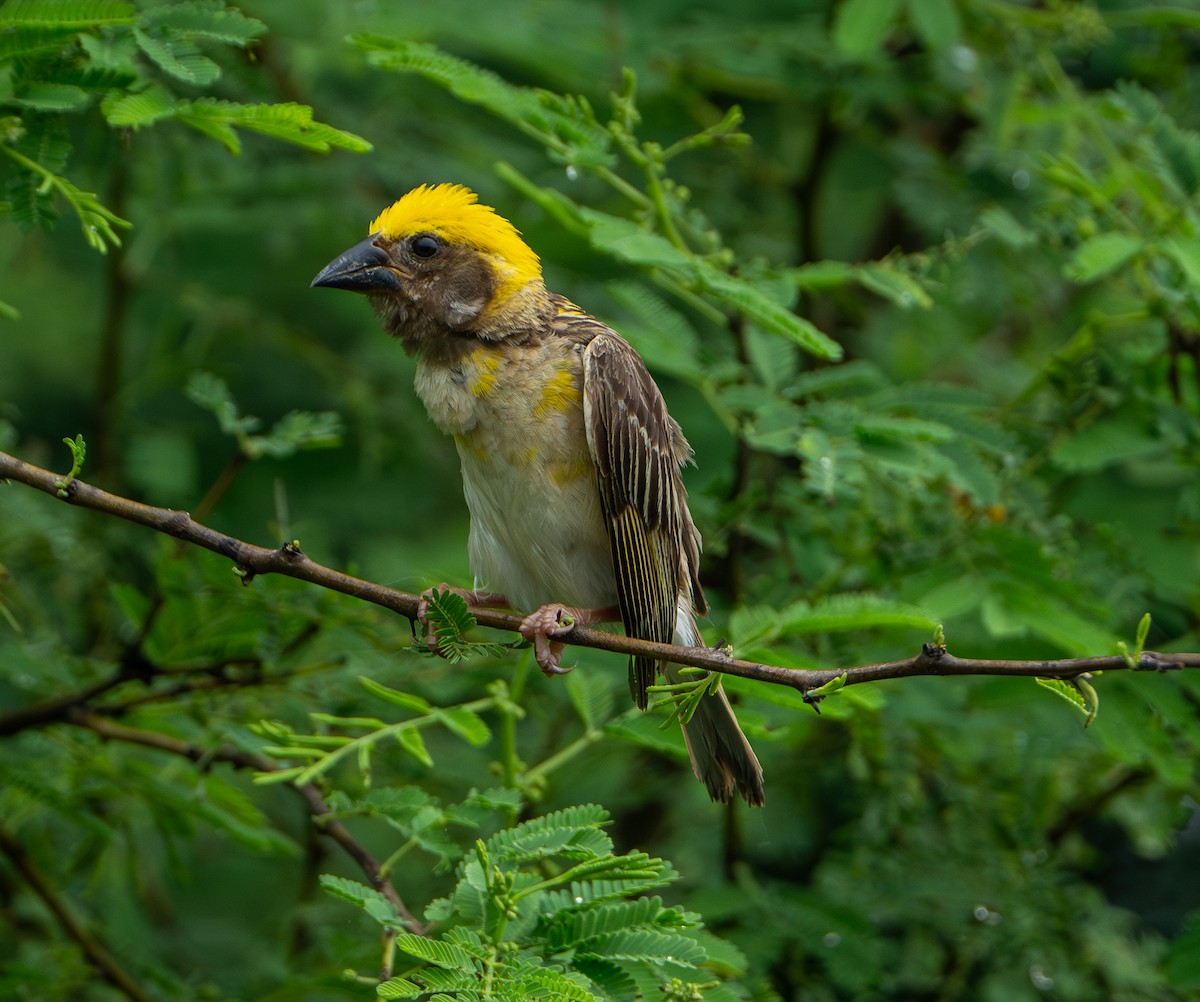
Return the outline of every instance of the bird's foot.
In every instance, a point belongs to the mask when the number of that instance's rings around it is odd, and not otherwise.
[[[492,592],[462,589],[443,583],[421,591],[417,609],[417,619],[425,628],[427,645],[432,652],[441,657],[436,631],[427,618],[430,601],[435,593],[449,592],[458,595],[471,607],[482,608],[504,608],[509,606],[505,595]]]
[[[560,660],[565,644],[551,638],[567,636],[576,626],[586,626],[619,618],[619,611],[614,607],[595,609],[578,608],[553,604],[548,604],[526,617],[519,629],[522,636],[533,644],[536,662],[543,673],[549,677],[566,674],[573,670],[575,666],[563,666]]]

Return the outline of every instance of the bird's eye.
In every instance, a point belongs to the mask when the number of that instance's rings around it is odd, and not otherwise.
[[[415,237],[410,244],[413,253],[418,257],[428,259],[438,254],[441,249],[441,241],[435,236],[428,234],[422,234]]]

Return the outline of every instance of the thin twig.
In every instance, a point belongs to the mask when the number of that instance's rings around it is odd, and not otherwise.
[[[0,825],[0,849],[54,916],[62,930],[77,944],[86,958],[100,973],[103,978],[133,1002],[153,1002],[152,997],[146,993],[118,963],[96,936],[91,933],[71,912],[27,853],[19,841]]]
[[[13,710],[0,715],[0,737],[6,737],[26,729],[62,720],[71,709],[88,702],[97,696],[121,685],[130,679],[123,673],[118,672],[112,676],[76,692],[50,698],[34,705]]]
[[[736,659],[720,649],[684,647],[647,641],[578,626],[554,638],[569,644],[625,654],[648,655],[659,660],[790,687],[804,694],[842,677],[847,685],[913,676],[988,675],[1072,679],[1088,672],[1128,669],[1158,671],[1200,667],[1200,653],[1162,653],[1144,650],[1130,662],[1122,655],[1028,661],[959,658],[942,647],[926,645],[918,655],[899,661],[842,668],[810,670],[791,669]],[[420,597],[360,579],[311,561],[294,542],[272,549],[252,545],[194,522],[186,512],[153,507],[109,493],[75,478],[66,490],[65,502],[120,517],[212,551],[232,560],[247,583],[257,575],[276,573],[299,579],[370,602],[415,620]],[[15,480],[57,497],[61,477],[0,452],[0,480]],[[487,609],[472,609],[478,624],[517,633],[523,617]]]
[[[203,748],[159,732],[135,728],[116,723],[86,708],[75,708],[66,718],[69,722],[93,731],[102,737],[151,748],[186,758],[194,763],[224,762],[236,768],[265,772],[277,771],[278,766],[269,760],[226,744],[213,748]],[[340,821],[333,818],[331,809],[318,788],[312,783],[288,786],[302,797],[317,829],[336,842],[357,864],[371,886],[387,898],[410,931],[422,934],[426,928],[410,912],[389,880],[381,874],[379,862],[353,836]]]
[[[47,726],[66,720],[73,710],[83,707],[110,717],[119,717],[134,708],[196,693],[255,686],[282,685],[300,676],[337,667],[345,663],[343,655],[282,673],[266,674],[260,657],[234,657],[204,664],[163,668],[147,662],[140,666],[146,673],[139,674],[122,665],[109,677],[76,690],[0,714],[0,738],[8,737],[27,729]],[[121,700],[100,701],[96,698],[133,681],[148,687],[154,679],[179,679],[167,687],[153,688]],[[295,647],[290,641],[282,650],[286,654]],[[230,669],[244,669],[237,674],[230,674]],[[311,635],[302,630],[299,637]]]

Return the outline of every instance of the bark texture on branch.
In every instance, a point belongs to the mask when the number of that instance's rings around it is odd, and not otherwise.
[[[1089,672],[1126,669],[1156,671],[1200,667],[1200,653],[1166,653],[1144,651],[1128,660],[1121,654],[1066,659],[1025,661],[958,658],[943,647],[926,644],[919,654],[903,660],[850,667],[812,670],[793,669],[736,659],[720,649],[682,647],[651,642],[580,626],[554,639],[573,645],[628,654],[650,655],[656,659],[794,688],[805,695],[844,676],[844,685],[915,676],[984,675],[1056,678],[1069,680]],[[187,512],[150,506],[102,490],[77,479],[64,487],[60,476],[0,452],[0,479],[18,481],[78,507],[92,509],[145,526],[231,559],[248,583],[254,576],[274,573],[296,578],[366,601],[415,620],[421,597],[357,578],[311,560],[294,541],[273,549],[253,545],[216,531],[192,520]],[[516,633],[524,617],[488,609],[471,609],[478,624]]]

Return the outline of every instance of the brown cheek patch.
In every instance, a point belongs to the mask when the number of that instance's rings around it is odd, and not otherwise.
[[[429,290],[431,300],[436,302],[450,328],[459,329],[470,326],[482,313],[494,294],[497,286],[496,278],[490,266],[475,250],[453,246],[442,256],[440,274]]]

